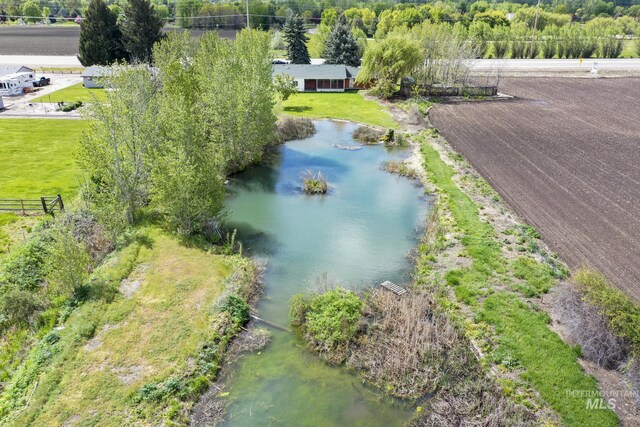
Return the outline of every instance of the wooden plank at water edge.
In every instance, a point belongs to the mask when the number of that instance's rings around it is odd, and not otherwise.
[[[402,295],[406,293],[407,291],[406,289],[393,283],[389,281],[384,281],[380,286],[396,294],[397,295]]]

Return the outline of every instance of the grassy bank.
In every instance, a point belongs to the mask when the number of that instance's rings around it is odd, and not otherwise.
[[[256,270],[249,261],[238,256],[216,255],[205,248],[187,244],[155,228],[140,229],[130,244],[110,256],[93,274],[86,289],[87,299],[57,328],[49,332],[33,346],[7,384],[0,397],[0,416],[6,425],[60,425],[66,423],[93,425],[165,424],[169,422],[188,423],[188,411],[198,396],[204,392],[217,372],[230,338],[238,332],[248,315],[245,301],[252,289]]]
[[[76,120],[25,119],[1,119],[0,124],[0,198],[21,198],[36,199],[42,196],[61,194],[65,198],[74,197],[80,185],[79,170],[75,157],[81,132],[85,129],[85,122]]]
[[[64,102],[66,105],[74,102],[80,101],[84,103],[90,103],[96,101],[101,101],[106,99],[106,95],[104,89],[88,89],[84,87],[82,83],[79,83],[68,87],[34,99],[30,102],[45,103],[53,103]]]
[[[441,206],[452,215],[454,232],[458,235],[464,251],[463,255],[472,262],[466,267],[448,271],[445,276],[446,283],[453,289],[457,300],[471,312],[473,321],[468,324],[468,330],[481,343],[489,361],[504,371],[512,371],[539,394],[542,401],[558,413],[563,423],[570,426],[612,426],[618,424],[616,415],[610,410],[588,409],[585,394],[597,393],[597,384],[593,378],[585,374],[577,360],[578,352],[564,342],[548,327],[550,317],[524,300],[531,287],[541,293],[548,289],[547,282],[538,280],[544,267],[537,261],[522,262],[512,261],[505,256],[495,230],[490,224],[482,220],[477,205],[456,183],[454,169],[444,161],[427,136],[423,135],[420,139],[425,166],[428,176],[439,192]],[[524,289],[517,285],[518,278],[530,287]],[[427,264],[420,273],[431,274]]]
[[[398,126],[385,109],[378,102],[371,100],[366,100],[360,92],[346,92],[342,93],[299,93],[292,96],[283,103],[283,111],[285,114],[315,118],[327,118],[340,119],[382,127],[389,128],[394,128]]]

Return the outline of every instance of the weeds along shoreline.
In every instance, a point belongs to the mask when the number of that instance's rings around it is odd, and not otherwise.
[[[570,280],[568,268],[547,247],[533,228],[525,225],[505,204],[484,179],[432,128],[413,134],[414,155],[403,164],[382,165],[388,171],[421,178],[433,201],[433,207],[417,252],[411,293],[398,297],[377,289],[356,296],[361,303],[359,309],[343,318],[344,325],[333,325],[335,334],[327,334],[322,328],[331,328],[331,324],[323,323],[323,306],[336,308],[352,297],[335,295],[327,301],[320,300],[325,294],[297,296],[292,302],[291,322],[311,347],[331,363],[343,364],[391,395],[417,400],[424,395],[435,395],[420,406],[412,425],[429,425],[434,422],[460,423],[468,416],[503,425],[552,424],[601,426],[627,424],[637,415],[638,395],[637,330],[639,307],[613,288],[597,272],[579,271]],[[597,411],[589,408],[592,403],[587,396],[619,395],[626,390],[625,408],[607,406]],[[436,373],[420,372],[423,367],[411,355],[420,355],[428,347],[430,364],[442,377],[458,381],[442,381]],[[576,323],[563,324],[562,316],[576,316],[592,325],[590,335],[577,333]],[[419,326],[406,324],[406,313],[412,312],[425,322]],[[475,403],[465,416],[454,409],[468,401]],[[614,375],[620,382],[619,389],[611,389],[612,381],[605,381],[606,375]],[[424,382],[404,384],[399,379],[422,377]],[[453,355],[461,356],[456,367],[446,365]],[[568,298],[578,302],[569,308],[563,303]],[[615,315],[613,306],[624,307],[624,313]],[[380,364],[380,360],[398,360],[403,363]],[[507,403],[516,412],[504,411],[503,398]],[[397,303],[391,308],[387,298],[391,298]]]

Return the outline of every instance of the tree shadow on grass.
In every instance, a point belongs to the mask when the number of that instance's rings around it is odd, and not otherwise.
[[[306,106],[289,106],[282,109],[286,112],[294,112],[301,113],[303,112],[312,110],[312,107]]]

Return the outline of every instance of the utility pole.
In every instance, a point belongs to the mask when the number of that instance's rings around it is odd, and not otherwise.
[[[249,0],[246,0],[246,22],[247,28],[250,28],[249,13]]]
[[[537,3],[533,32],[531,45],[530,56],[532,59],[534,55],[535,44],[536,32],[538,23],[539,13],[540,4],[541,0],[538,0]]]

